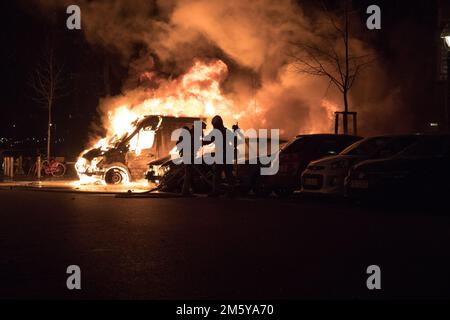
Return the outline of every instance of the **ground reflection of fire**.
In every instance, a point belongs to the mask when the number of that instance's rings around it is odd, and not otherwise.
[[[131,182],[129,181],[120,185],[114,186],[108,185],[103,181],[93,178],[88,178],[84,177],[79,180],[74,180],[74,181],[50,184],[45,184],[44,187],[68,187],[72,188],[77,191],[94,192],[139,192],[146,191],[153,186],[145,179]]]

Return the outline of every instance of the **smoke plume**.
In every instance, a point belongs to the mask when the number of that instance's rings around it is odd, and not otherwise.
[[[301,41],[314,41],[320,43],[323,24],[319,15],[311,8],[290,0],[154,0],[119,0],[97,1],[79,0],[82,14],[82,27],[88,42],[120,54],[123,64],[129,66],[129,79],[124,79],[123,95],[101,99],[100,112],[105,115],[125,100],[132,104],[138,104],[148,96],[147,89],[151,88],[158,94],[168,91],[175,81],[173,77],[181,77],[196,61],[218,59],[225,62],[227,69],[221,83],[221,90],[226,99],[232,102],[226,104],[238,118],[226,117],[228,126],[237,121],[242,128],[280,128],[283,136],[287,138],[300,133],[323,132],[333,132],[334,112],[343,108],[342,97],[331,87],[326,79],[297,73],[291,66],[289,55],[293,43]],[[380,104],[392,115],[400,112],[396,90],[389,90],[381,85],[388,77],[376,62],[357,80],[350,97],[350,108],[360,113],[360,133],[375,133],[381,129],[383,121],[372,115]],[[72,1],[60,0],[37,0],[42,8],[68,6]],[[357,39],[352,39],[353,48],[361,54],[377,55],[372,49]],[[161,77],[160,74],[172,75],[168,78]],[[136,59],[136,47],[140,50]]]

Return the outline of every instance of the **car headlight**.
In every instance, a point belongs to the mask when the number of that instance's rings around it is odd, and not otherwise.
[[[157,168],[154,168],[154,172],[157,173],[157,176],[161,177],[165,175],[169,170],[170,172],[170,166],[168,165],[163,165],[161,166],[154,166]]]
[[[348,162],[345,160],[339,160],[330,164],[331,169],[344,169],[348,168]]]
[[[80,173],[84,173],[86,171],[89,164],[86,158],[80,157],[77,161],[75,165],[75,167],[76,171]]]
[[[167,166],[163,166],[162,169],[164,173],[164,174],[170,171],[171,169],[171,168],[168,164]]]

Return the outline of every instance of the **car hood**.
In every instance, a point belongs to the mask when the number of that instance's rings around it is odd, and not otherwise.
[[[95,148],[90,150],[89,150],[85,152],[82,156],[84,158],[90,161],[94,158],[98,157],[99,156],[104,155],[105,152],[103,151],[99,148]]]
[[[328,165],[337,161],[347,160],[351,165],[357,162],[366,159],[360,156],[348,155],[337,155],[333,156],[328,156],[328,157],[313,161],[309,164],[315,166],[320,165],[325,166],[323,165]]]
[[[169,160],[171,160],[171,156],[170,155],[166,155],[168,156],[161,157],[152,161],[148,163],[149,166],[158,165],[162,165],[168,161]]]
[[[355,166],[354,170],[362,171],[379,172],[406,171],[411,171],[418,170],[432,166],[434,166],[443,161],[448,161],[443,159],[435,158],[429,158],[397,157],[393,157],[393,158],[373,160],[367,160],[360,163]]]

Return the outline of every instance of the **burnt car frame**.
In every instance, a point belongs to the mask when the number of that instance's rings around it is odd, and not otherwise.
[[[260,160],[259,156],[264,155],[271,156],[280,150],[271,150],[271,138],[268,139],[263,151],[260,147],[259,139],[245,137],[245,151],[242,155],[244,161],[234,161],[233,166],[233,172],[236,182],[235,188],[236,193],[244,195],[250,192],[259,193],[259,186],[261,179],[261,168],[270,166],[270,164],[263,164]],[[166,156],[149,163],[149,169],[147,173],[147,179],[152,182],[156,183],[161,191],[174,192],[181,192],[184,179],[184,169],[183,164],[175,164],[171,156]],[[213,175],[214,175],[214,166],[206,164],[202,161],[198,162],[202,162],[193,166],[194,170],[192,185],[194,193],[206,193],[211,191]],[[286,140],[279,140],[279,146],[285,145]],[[209,150],[203,150],[205,154],[213,152],[210,148]],[[251,155],[260,155],[255,158]]]
[[[126,134],[114,142],[107,149],[97,148],[92,149],[84,153],[76,165],[76,169],[80,178],[87,177],[92,177],[107,184],[118,184],[145,179],[145,175],[148,168],[148,163],[163,156],[168,155],[175,146],[176,142],[171,140],[171,136],[174,131],[185,126],[192,126],[194,122],[204,120],[200,118],[190,117],[177,117],[167,116],[149,115],[137,120],[133,123],[134,129],[130,134]],[[140,139],[146,139],[143,147],[138,150],[135,146],[139,144]]]

